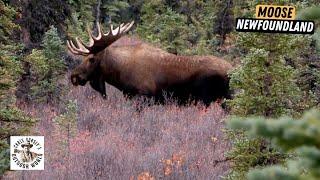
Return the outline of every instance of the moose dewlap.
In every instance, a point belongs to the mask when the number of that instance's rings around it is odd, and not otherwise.
[[[265,19],[286,19],[291,20],[295,19],[295,14],[296,12],[295,7],[291,6],[283,6],[265,5],[257,5],[256,8],[256,18]]]

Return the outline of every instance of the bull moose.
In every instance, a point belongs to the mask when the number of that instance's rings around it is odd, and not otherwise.
[[[76,55],[80,55],[84,56],[82,63],[73,70],[71,77],[72,84],[76,86],[79,85],[83,86],[89,81],[92,88],[99,92],[105,98],[106,94],[105,82],[114,86],[126,95],[130,97],[137,95],[141,95],[154,98],[158,101],[162,101],[165,92],[175,98],[181,103],[185,103],[189,100],[201,101],[207,105],[219,98],[229,98],[229,81],[227,73],[232,67],[230,63],[220,58],[213,56],[181,56],[169,53],[142,41],[135,43],[120,44],[116,42],[125,39],[130,41],[133,37],[123,36],[133,26],[134,22],[123,24],[113,30],[112,24],[108,33],[104,34],[98,22],[97,25],[97,36],[94,36],[90,30],[88,30],[90,40],[89,45],[85,44],[81,39],[75,38],[74,41],[68,40],[67,45],[70,52]]]

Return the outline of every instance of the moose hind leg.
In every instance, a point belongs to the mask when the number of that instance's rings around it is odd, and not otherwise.
[[[228,82],[224,78],[220,76],[214,75],[215,76],[204,77],[195,81],[194,86],[194,93],[193,93],[196,98],[197,99],[201,101],[207,106],[208,106],[219,98],[223,98],[228,96]]]

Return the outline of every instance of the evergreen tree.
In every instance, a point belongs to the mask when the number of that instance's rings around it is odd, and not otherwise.
[[[320,49],[320,29],[319,31],[320,23],[320,6],[315,6],[313,7],[308,7],[301,10],[298,14],[298,19],[311,20],[315,21],[316,27],[315,26],[316,32],[312,35],[313,41],[313,46],[309,51],[305,53],[305,57],[300,65],[300,73],[299,84],[305,91],[309,91],[314,94],[317,103],[320,104],[320,63],[319,59]]]
[[[302,91],[297,82],[298,77],[300,70],[289,62],[296,64],[301,60],[301,55],[305,52],[309,52],[311,42],[311,38],[307,36],[295,35],[273,34],[274,35],[259,33],[237,33],[237,47],[240,51],[243,57],[241,57],[241,65],[236,68],[231,74],[230,87],[236,91],[234,99],[228,101],[233,115],[240,117],[255,115],[270,117],[278,117],[282,115],[287,114],[294,116],[298,116],[302,111],[315,105],[315,100],[313,94],[306,91]],[[227,154],[234,161],[232,172],[229,176],[230,179],[246,179],[246,173],[251,168],[284,162],[288,154],[284,153],[277,148],[271,145],[267,139],[259,138],[250,139],[242,132],[232,131],[230,136],[238,139],[233,141],[233,149]]]
[[[88,39],[88,36],[86,30],[87,26],[88,26],[92,25],[95,19],[93,12],[94,6],[95,5],[97,1],[95,0],[69,0],[68,3],[70,5],[71,9],[71,14],[70,18],[66,20],[67,28],[67,36],[69,37],[73,37],[80,36],[81,38]]]
[[[230,84],[233,89],[236,89],[241,92],[236,94],[234,99],[230,101],[233,114],[242,116],[247,115],[260,115],[277,117],[278,116],[287,113],[292,114],[304,108],[302,108],[300,103],[302,99],[302,93],[296,83],[297,74],[295,69],[287,65],[285,58],[289,58],[297,61],[298,55],[307,50],[310,44],[310,39],[303,36],[295,35],[282,35],[276,34],[270,37],[268,34],[246,33],[238,35],[238,44],[247,55],[242,59],[242,65],[235,69],[231,75],[231,80]]]
[[[53,121],[55,125],[56,133],[59,137],[61,146],[63,151],[60,152],[70,152],[69,148],[70,146],[70,139],[76,135],[77,131],[77,115],[78,107],[76,102],[74,101],[69,100],[66,105],[65,112],[62,114],[56,117]]]
[[[42,42],[43,51],[43,55],[48,59],[47,65],[48,63],[50,68],[48,73],[47,78],[53,79],[53,81],[58,80],[57,78],[61,77],[61,75],[64,71],[65,69],[65,65],[63,60],[63,56],[65,52],[65,45],[63,41],[60,38],[58,34],[58,29],[53,26],[50,27],[50,28],[45,34],[44,38]]]
[[[71,100],[66,104],[66,108],[64,113],[58,116],[54,119],[53,120],[55,128],[54,133],[54,137],[56,137],[57,141],[57,147],[58,151],[54,152],[56,153],[51,156],[54,157],[59,157],[58,161],[70,163],[70,153],[71,139],[76,136],[77,132],[77,121],[78,107],[76,101],[71,101]],[[70,165],[71,164],[67,164],[66,167],[67,167],[67,171],[69,171]],[[70,179],[69,175],[67,173],[67,179]]]
[[[240,119],[239,118],[233,119],[229,122],[229,126],[233,128],[246,130],[250,137],[254,137],[258,136],[272,139],[273,143],[288,152],[296,152],[298,157],[291,160],[284,166],[276,165],[278,166],[273,166],[262,169],[258,169],[250,171],[247,178],[251,180],[272,179],[278,180],[283,179],[297,180],[302,179],[320,179],[320,143],[319,139],[320,131],[320,110],[311,110],[305,114],[300,120],[296,120],[293,118],[287,117],[283,117],[279,119],[268,119],[260,117],[246,118],[246,120]]]
[[[14,30],[18,28],[18,27],[13,21],[17,13],[16,12],[11,6],[5,4],[4,1],[1,0],[0,3],[1,21],[0,36],[0,40],[1,44],[2,44],[9,40],[9,38],[12,34]]]
[[[70,15],[70,9],[68,5],[65,0],[54,0],[56,1],[48,0],[23,0],[25,1],[20,1],[15,4],[16,7],[21,10],[20,18],[18,21],[21,27],[24,41],[25,45],[27,46],[35,44],[38,45],[41,41],[45,32],[49,30],[50,26],[53,25],[57,27],[61,30],[63,29],[65,19],[67,19]]]
[[[141,18],[143,24],[137,27],[137,33],[142,37],[146,39],[147,41],[155,43],[160,43],[162,47],[172,53],[178,54],[182,54],[187,49],[186,38],[186,32],[188,28],[186,24],[186,17],[173,11],[173,10],[164,6],[161,1],[152,1],[143,5],[142,11],[144,14]]]
[[[229,0],[226,2],[219,1],[218,4],[218,8],[219,10],[216,15],[215,22],[214,33],[218,34],[220,36],[220,40],[219,45],[223,45],[225,40],[226,40],[226,35],[232,31],[233,29],[234,18],[233,15],[233,0]]]
[[[181,1],[174,3],[170,1],[160,0],[145,2],[141,11],[141,24],[139,24],[136,30],[139,36],[150,42],[161,45],[161,47],[172,53],[179,54],[191,54],[204,55],[213,54],[213,46],[217,46],[216,45],[212,36],[213,22],[213,18],[215,11],[215,7],[213,2],[193,1]]]
[[[131,21],[125,16],[129,13],[127,13],[130,6],[127,1],[121,0],[115,1],[117,0],[101,0],[101,16],[102,22],[108,23],[111,22],[115,24],[119,24],[127,21]]]
[[[122,1],[108,0],[94,0],[86,1],[82,0],[78,1],[73,0],[69,0],[68,3],[70,4],[72,11],[71,18],[66,21],[68,29],[67,30],[69,37],[74,37],[79,36],[84,39],[88,41],[87,28],[92,26],[96,29],[96,23],[98,22],[106,25],[110,23],[114,25],[119,25],[120,23],[132,21],[134,19],[132,14],[130,12],[130,6],[127,1],[121,0]]]
[[[50,30],[46,32],[42,43],[43,49],[41,50],[34,49],[31,54],[26,57],[26,61],[31,64],[31,72],[34,79],[31,89],[32,91],[31,98],[37,100],[49,102],[49,101],[59,99],[61,96],[63,89],[58,81],[62,77],[62,73],[65,71],[65,66],[62,58],[63,58],[64,47],[63,43],[59,37],[57,31],[55,27],[51,26]]]
[[[0,64],[0,180],[5,170],[9,169],[9,139],[11,135],[25,135],[29,133],[29,130],[35,122],[35,120],[31,118],[19,109],[15,105],[16,100],[15,93],[18,80],[22,72],[20,52],[21,53],[22,46],[18,44],[15,44],[10,38],[12,34],[18,27],[13,21],[16,14],[16,11],[11,7],[5,4],[4,1],[0,0],[0,12],[1,10],[0,19]]]
[[[97,1],[98,0],[68,0],[67,2],[70,6],[70,8],[73,13],[77,13],[79,18],[82,22],[93,22],[94,20],[93,11],[93,7],[96,5]]]

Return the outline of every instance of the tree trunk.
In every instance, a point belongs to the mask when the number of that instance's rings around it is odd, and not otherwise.
[[[94,24],[95,29],[97,29],[96,24],[100,22],[101,10],[100,11],[101,5],[101,0],[97,0],[96,12],[95,15],[96,13],[95,20],[95,26]]]
[[[25,45],[27,48],[31,46],[32,42],[31,44],[30,34],[28,30],[29,29],[24,28],[26,27],[21,26],[21,30],[22,34],[21,32],[21,37],[20,37],[22,41]]]
[[[12,5],[17,9],[21,9],[22,10],[17,12],[21,13],[20,17],[17,19],[18,23],[19,24],[21,28],[20,41],[22,41],[28,49],[31,45],[32,47],[31,36],[29,30],[18,22],[28,13],[28,9],[27,8],[30,2],[30,0],[11,0],[10,3]]]

